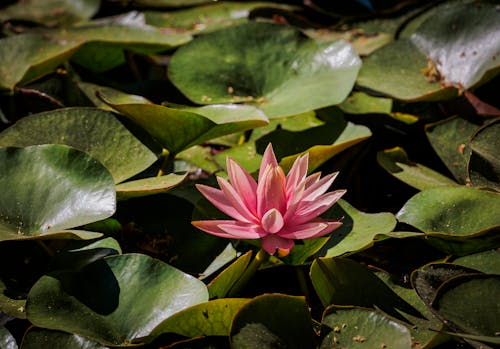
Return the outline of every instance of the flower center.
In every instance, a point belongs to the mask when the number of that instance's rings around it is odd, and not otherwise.
[[[261,220],[261,225],[264,230],[272,234],[274,234],[278,232],[283,228],[284,224],[284,220],[282,214],[275,208],[271,208],[273,209],[268,210],[263,216]]]

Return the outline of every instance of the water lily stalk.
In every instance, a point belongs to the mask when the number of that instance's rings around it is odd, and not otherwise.
[[[170,169],[172,168],[174,160],[175,160],[175,154],[163,148],[162,153],[163,161],[159,171],[158,172],[157,177],[160,177],[171,172]]]
[[[264,152],[257,182],[250,174],[231,158],[226,159],[229,182],[225,178],[217,177],[220,189],[213,188],[205,185],[197,185],[198,190],[215,206],[234,220],[215,220],[193,221],[193,225],[210,234],[221,237],[235,239],[261,239],[262,248],[271,255],[277,252],[280,257],[288,254],[294,245],[294,239],[307,239],[320,237],[330,233],[343,224],[338,220],[328,220],[317,217],[333,205],[345,193],[345,189],[325,193],[331,185],[338,173],[333,173],[320,178],[321,174],[317,173],[307,176],[308,162],[308,154],[302,155],[297,158],[287,176],[278,163],[270,143]]]

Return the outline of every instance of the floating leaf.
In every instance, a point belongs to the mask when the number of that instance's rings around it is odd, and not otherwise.
[[[425,20],[411,36],[411,40],[420,50],[424,54],[431,59],[445,84],[452,84],[462,89],[467,89],[479,83],[488,71],[500,66],[500,44],[497,39],[500,32],[500,15],[494,3],[486,1],[475,2],[469,1],[453,1],[442,6]]]
[[[343,41],[332,43],[318,43],[301,35],[299,31],[287,26],[255,22],[225,29],[199,37],[181,48],[172,57],[169,67],[169,75],[173,83],[189,98],[196,103],[209,104],[244,102],[257,105],[270,117],[276,117],[292,115],[340,103],[351,90],[360,65],[360,60],[350,45]]]
[[[0,39],[0,62],[10,62],[10,64],[0,66],[0,89],[7,89],[12,90],[17,84],[33,80],[54,71],[62,63],[68,59],[85,44],[89,44],[75,58],[80,64],[97,71],[103,71],[112,68],[125,62],[125,57],[123,52],[124,48],[137,52],[155,52],[175,47],[189,41],[192,37],[186,34],[163,33],[156,28],[137,24],[130,17],[137,17],[137,12],[123,18],[112,21],[91,22],[85,25],[59,31],[55,30],[39,33],[26,33]],[[99,49],[93,48],[94,43]]]
[[[431,76],[426,77],[423,72],[427,67],[427,61],[425,55],[419,52],[418,50],[409,39],[401,39],[384,46],[365,58],[357,80],[357,84],[370,89],[398,99],[408,101],[431,100],[442,99],[453,96],[455,93],[452,88],[445,88]]]
[[[102,97],[112,107],[130,118],[142,127],[158,141],[161,145],[174,154],[207,140],[232,133],[242,131],[267,124],[267,117],[257,109],[250,106],[229,105],[221,106],[210,106],[194,109],[197,113],[183,109],[176,109],[154,104],[135,103],[131,104],[115,104],[106,96]]]
[[[328,307],[325,311],[322,322],[322,324],[328,326],[331,331],[323,340],[320,349],[334,348],[338,346],[349,348],[405,348],[410,349],[412,346],[411,336],[409,330],[404,325],[392,320],[376,311],[368,309],[353,307]]]
[[[212,2],[214,0],[133,0],[133,4],[135,5],[147,7],[183,7],[196,5],[208,3]]]
[[[314,287],[321,301],[324,306],[333,305],[346,305],[370,308],[376,307],[388,314],[397,318],[402,318],[399,311],[415,316],[420,316],[419,312],[411,305],[401,298],[381,280],[366,268],[353,261],[341,258],[318,258],[312,263],[310,271],[311,279]]]
[[[322,216],[331,219],[342,219],[343,225],[338,229],[332,233],[328,241],[322,248],[324,256],[332,257],[352,254],[369,247],[373,245],[377,235],[390,233],[395,227],[397,222],[393,214],[386,212],[369,214],[359,211],[344,200],[339,200],[335,206]]]
[[[477,234],[496,227],[500,226],[500,218],[498,214],[500,211],[500,195],[496,193],[467,187],[438,187],[422,191],[411,198],[401,209],[397,215],[399,221],[413,226],[426,233],[437,232],[442,234],[464,236]]]
[[[212,336],[229,336],[231,323],[236,312],[250,300],[242,298],[225,298],[207,302],[192,306],[177,313],[160,323],[151,333],[150,339],[155,338],[161,334],[168,333],[175,333],[187,337]]]
[[[158,157],[142,143],[117,119],[115,114],[110,112],[92,108],[65,108],[25,117],[12,126],[0,133],[0,146],[25,146],[43,144],[64,144],[83,151],[100,161],[111,172],[116,184],[133,176],[149,167]]]
[[[469,155],[466,151],[465,148],[468,143],[470,138],[479,126],[465,119],[453,117],[448,119],[431,124],[426,125],[426,134],[433,148],[450,171],[460,183],[466,183],[468,178],[466,167]]]
[[[189,34],[207,33],[227,27],[247,22],[251,12],[257,9],[270,9],[293,10],[298,8],[288,5],[269,2],[221,3],[219,3],[180,10],[168,12],[159,12],[151,11],[145,12],[146,23],[153,26],[174,29],[177,31],[183,31],[191,33]]]
[[[0,148],[0,186],[2,194],[0,198],[0,240],[17,240],[51,236],[68,235],[85,239],[101,236],[97,233],[73,231],[63,232],[69,228],[107,218],[115,212],[115,193],[113,180],[109,172],[97,161],[81,151],[62,145],[42,145],[23,148]]]
[[[164,176],[147,178],[122,183],[116,186],[117,199],[123,200],[135,197],[151,195],[165,192],[175,186],[179,185],[187,176],[187,174],[178,175],[172,173]]]
[[[453,278],[445,282],[439,289],[432,304],[434,309],[445,319],[447,324],[455,330],[463,333],[493,337],[496,337],[498,332],[498,315],[500,312],[500,304],[498,301],[498,295],[500,291],[500,276],[476,275],[466,275]]]
[[[69,333],[32,327],[25,334],[23,338],[22,347],[24,349],[37,349],[45,347],[49,347],[53,349],[65,349],[69,348],[76,349],[105,349],[109,348],[98,343],[78,335]]]
[[[209,293],[211,298],[223,298],[230,294],[232,288],[236,285],[238,281],[247,269],[252,259],[252,252],[250,251],[241,256],[218,275],[208,286]]]
[[[95,106],[99,108],[114,111],[114,109],[107,104],[101,99],[97,96],[104,95],[111,99],[114,103],[118,104],[133,103],[153,103],[141,96],[126,93],[116,89],[91,83],[79,81],[77,84],[78,87]]]
[[[152,330],[168,317],[188,307],[208,300],[208,292],[202,282],[160,261],[144,255],[135,254],[108,257],[90,264],[78,272],[54,273],[44,276],[32,287],[27,302],[27,316],[32,323],[40,327],[59,330],[84,336],[106,345],[128,345],[135,339],[149,335]]]
[[[392,110],[392,99],[377,97],[373,97],[365,93],[361,92],[354,92],[343,102],[338,106],[343,112],[350,114],[368,114],[375,113],[386,114],[390,114]]]
[[[473,135],[470,141],[470,146],[471,154],[467,165],[469,177],[472,184],[476,186],[485,186],[500,191],[500,161],[498,157],[498,149],[500,149],[500,137],[497,136],[500,134],[500,120],[497,120],[482,127]]]
[[[277,294],[268,294],[256,297],[241,307],[234,318],[231,329],[231,335],[232,347],[236,349],[242,348],[255,349],[288,348],[293,349],[314,348],[314,337],[308,305],[303,298]]]
[[[496,250],[491,250],[489,251],[481,252],[457,258],[458,259],[453,260],[453,263],[459,265],[474,269],[488,274],[495,274],[500,275],[500,251]]]
[[[0,10],[0,21],[15,20],[29,21],[48,26],[66,25],[89,19],[99,10],[100,0],[52,0],[40,2],[35,0],[20,1]]]
[[[383,168],[396,178],[417,189],[422,190],[442,186],[449,186],[458,185],[454,181],[427,167],[417,163],[413,163],[409,160],[405,150],[397,146],[396,148],[388,149],[377,153],[377,161]]]

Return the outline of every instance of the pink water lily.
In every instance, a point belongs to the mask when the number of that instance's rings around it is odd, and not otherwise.
[[[202,185],[196,185],[200,191],[214,206],[235,220],[215,220],[193,221],[192,224],[205,232],[221,237],[237,239],[262,239],[262,248],[270,254],[274,254],[278,249],[280,255],[287,255],[294,245],[294,239],[307,239],[321,237],[333,231],[341,225],[340,221],[334,221],[316,218],[331,207],[346,191],[341,190],[325,193],[335,179],[337,172],[320,178],[320,172],[307,176],[308,162],[308,154],[300,156],[296,159],[289,173],[285,176],[283,169],[279,166],[270,143],[264,153],[257,183],[250,174],[231,158],[227,157],[227,170],[229,177],[229,182],[221,177],[217,177],[220,189]]]

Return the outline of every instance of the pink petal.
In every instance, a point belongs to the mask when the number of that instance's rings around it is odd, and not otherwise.
[[[327,234],[336,229],[342,225],[342,223],[338,221],[326,221],[322,220],[320,221],[316,221],[290,227],[285,227],[278,235],[282,237],[294,239],[308,239],[320,237]]]
[[[333,182],[337,176],[338,172],[327,175],[320,180],[306,189],[302,198],[306,201],[310,201],[314,200],[319,196],[326,192]]]
[[[306,178],[308,166],[308,152],[306,154],[297,158],[294,162],[291,169],[288,174],[286,178],[286,190],[287,196],[288,198],[298,185]]]
[[[284,225],[284,222],[283,217],[279,211],[273,208],[265,213],[262,218],[261,221],[261,225],[264,230],[272,234],[279,232]]]
[[[257,201],[256,197],[257,183],[247,171],[243,169],[240,165],[233,160],[227,156],[226,164],[229,177],[231,185],[235,188],[239,195],[243,200],[248,209],[255,215],[257,211]]]
[[[257,213],[260,218],[269,210],[275,208],[283,214],[286,209],[286,200],[285,193],[286,179],[282,169],[279,166],[275,167],[268,165],[262,175],[262,179],[258,182],[257,193]]]
[[[275,253],[276,249],[279,249],[284,255],[288,252],[293,248],[294,244],[293,240],[280,237],[276,235],[268,235],[262,239],[262,248],[267,252],[272,255]]]
[[[337,191],[328,193],[321,196],[313,201],[305,201],[301,202],[301,205],[294,216],[286,220],[287,225],[296,225],[301,224],[307,222],[323,213],[332,206],[333,206],[340,197],[345,194],[346,190],[337,190]]]
[[[306,224],[295,225],[290,227],[288,226],[283,229],[278,235],[285,238],[294,239],[307,239],[311,238],[315,236],[329,226],[323,222],[311,222]]]
[[[272,167],[277,167],[278,165],[271,143],[269,143],[263,155],[263,158],[260,166],[258,182],[260,182],[261,181],[266,168],[269,164]]]
[[[233,218],[239,221],[248,221],[245,217],[235,209],[233,205],[229,202],[222,191],[218,189],[211,187],[199,184],[195,185],[199,191],[216,207],[221,211]]]
[[[238,238],[243,239],[259,239],[269,234],[263,230],[260,225],[249,223],[230,221],[218,225],[218,227],[224,232]]]
[[[305,182],[305,187],[306,189],[310,187],[312,185],[318,182],[319,178],[320,178],[321,172],[316,172],[306,177]]]
[[[217,177],[217,180],[222,191],[225,197],[231,206],[233,206],[239,214],[245,218],[240,221],[249,222],[258,222],[258,221],[252,212],[248,208],[243,201],[242,197],[238,194],[236,190],[230,185],[228,181],[221,177]]]
[[[233,223],[237,221],[225,220],[205,220],[203,221],[193,221],[191,222],[193,226],[197,227],[197,228],[206,232],[213,235],[226,238],[237,238],[237,237],[227,233],[220,229],[219,226],[221,224],[227,224],[231,222],[232,223]]]

